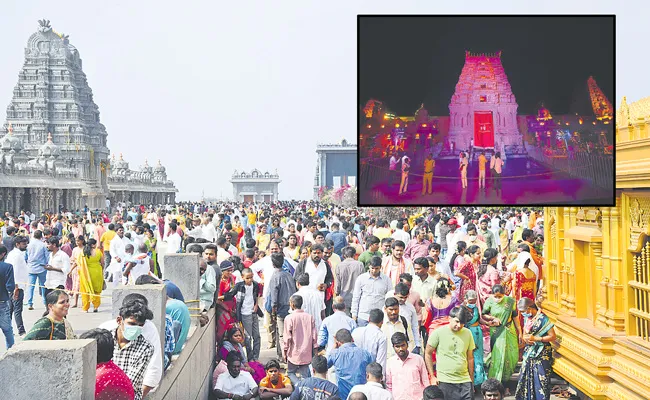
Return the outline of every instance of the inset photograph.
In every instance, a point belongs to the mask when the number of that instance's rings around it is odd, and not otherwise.
[[[609,99],[614,99],[614,16],[360,16],[358,20],[358,100],[359,112],[358,145],[359,166],[358,181],[359,205],[594,205],[613,206],[615,201],[614,176],[614,109]]]

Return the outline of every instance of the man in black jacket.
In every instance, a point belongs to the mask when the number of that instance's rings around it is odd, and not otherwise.
[[[269,283],[270,287],[271,306],[272,308],[271,314],[276,316],[276,348],[279,359],[283,359],[282,346],[284,327],[284,319],[289,313],[290,305],[289,307],[290,298],[296,291],[295,282],[293,276],[282,268],[284,261],[284,256],[282,252],[271,254],[271,260],[275,270]]]

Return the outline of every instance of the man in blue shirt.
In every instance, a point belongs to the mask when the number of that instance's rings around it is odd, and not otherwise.
[[[344,299],[340,296],[338,296],[334,299],[333,306],[334,313],[322,321],[319,331],[318,338],[318,343],[319,347],[326,347],[326,354],[329,358],[330,352],[335,348],[335,335],[339,330],[344,329],[351,332],[358,326],[353,319],[347,316],[345,312],[345,304]]]
[[[334,222],[331,226],[332,231],[326,235],[325,239],[334,241],[334,251],[337,255],[341,256],[342,249],[347,246],[347,234],[339,230],[340,226],[338,222]]]
[[[293,392],[290,397],[290,400],[313,400],[328,399],[333,397],[339,395],[339,390],[337,386],[331,382],[327,380],[327,370],[328,372],[327,359],[323,356],[318,355],[312,358],[311,365],[313,369],[314,375],[310,377],[301,380],[296,384]]]
[[[39,291],[42,297],[45,306],[45,300],[44,287],[46,279],[47,271],[44,267],[48,264],[49,255],[47,247],[42,240],[42,231],[36,230],[27,248],[27,264],[29,272],[29,280],[28,299],[27,301],[29,310],[34,310],[33,305],[34,289],[37,278],[39,282]]]
[[[372,357],[369,352],[356,346],[352,341],[352,334],[346,329],[340,329],[335,336],[335,348],[331,353],[328,359],[328,367],[335,367],[339,390],[339,395],[342,399],[347,398],[352,386],[366,384],[366,368],[369,363],[373,362]]]
[[[12,298],[16,296],[13,269],[12,265],[4,262],[8,252],[6,247],[0,244],[0,330],[2,330],[5,336],[7,350],[14,345],[14,339],[11,314],[10,309],[10,304]]]

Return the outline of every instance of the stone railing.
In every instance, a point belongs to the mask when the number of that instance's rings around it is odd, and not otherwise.
[[[216,320],[214,309],[209,312],[209,321],[207,325],[201,328],[197,327],[193,333],[188,339],[180,355],[172,361],[171,365],[167,370],[159,386],[144,399],[147,400],[192,400],[207,399],[212,388],[212,377],[215,365],[216,351]]]

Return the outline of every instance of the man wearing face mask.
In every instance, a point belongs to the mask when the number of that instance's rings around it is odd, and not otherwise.
[[[111,331],[115,340],[113,362],[122,369],[132,382],[135,394],[135,400],[141,399],[152,389],[144,381],[146,370],[153,356],[154,350],[153,346],[142,336],[143,327],[148,319],[154,318],[152,313],[139,299],[133,299],[123,303],[116,321],[118,326]]]
[[[468,247],[475,245],[479,246],[482,255],[488,247],[485,242],[478,237],[476,225],[472,224],[468,224],[467,229],[467,234],[463,239],[467,244]]]
[[[112,332],[116,341],[113,361],[122,368],[132,381],[136,395],[135,399],[141,399],[151,390],[158,385],[162,377],[163,367],[163,359],[160,336],[155,325],[151,321],[153,314],[148,308],[148,301],[143,295],[136,293],[125,296],[120,309],[120,315],[115,320],[111,320],[101,324],[98,328],[106,329]],[[150,356],[148,350],[144,350],[143,347],[151,348]],[[142,346],[141,339],[149,346]],[[130,315],[122,315],[123,310]],[[140,381],[136,385],[135,377]],[[146,362],[140,362],[146,357]]]

